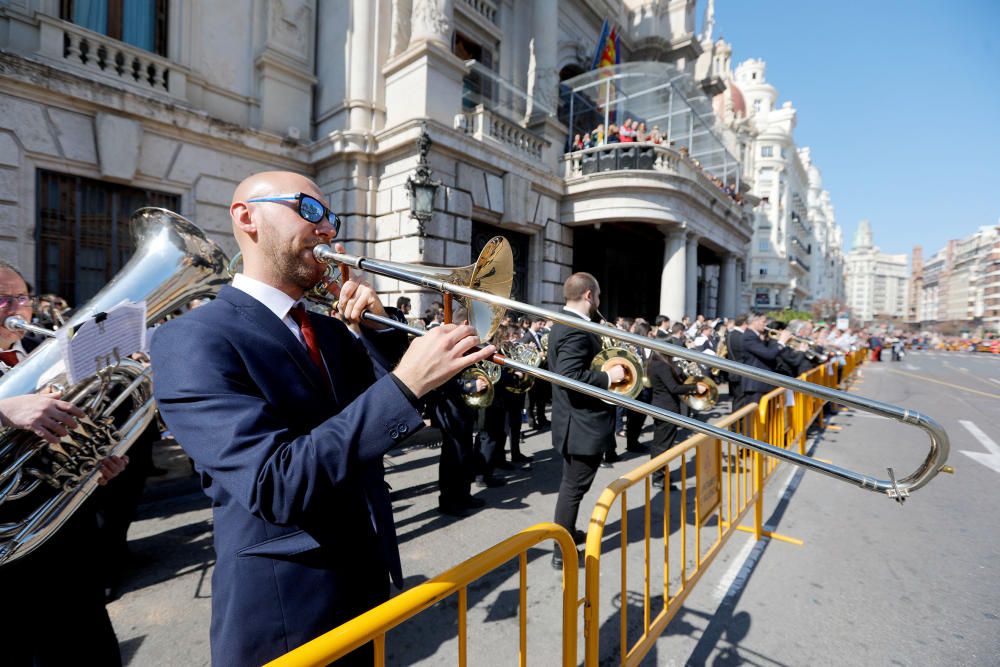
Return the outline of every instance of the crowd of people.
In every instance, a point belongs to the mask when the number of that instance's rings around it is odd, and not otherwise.
[[[626,118],[620,126],[613,122],[608,123],[607,132],[603,123],[599,123],[591,132],[575,133],[569,147],[574,151],[579,151],[591,148],[616,144],[640,143],[671,146],[675,144],[664,134],[657,125],[653,125],[648,131],[645,122]],[[681,146],[678,151],[682,158],[699,171],[736,203],[743,203],[743,197],[735,183],[728,183],[714,174],[705,170],[699,160],[691,156],[686,146]]]
[[[344,281],[335,310],[324,314],[305,308],[306,295],[327,268],[312,257],[316,243],[334,243],[341,226],[311,179],[282,171],[250,176],[236,188],[230,210],[234,235],[243,255],[243,270],[211,300],[186,309],[154,329],[149,357],[161,420],[189,456],[213,507],[215,555],[211,636],[212,661],[229,664],[261,664],[382,602],[403,579],[389,492],[384,479],[383,456],[429,422],[440,431],[438,509],[446,515],[463,517],[488,504],[490,489],[506,484],[504,470],[532,471],[533,457],[520,449],[524,432],[547,433],[561,462],[561,478],[552,516],[581,544],[586,536],[577,526],[580,505],[601,466],[614,465],[622,437],[625,450],[657,457],[681,436],[677,426],[658,420],[645,438],[646,416],[504,367],[488,367],[497,351],[602,390],[637,380],[616,364],[595,368],[591,361],[614,340],[562,321],[600,321],[601,286],[590,273],[574,273],[564,283],[561,321],[511,316],[502,320],[492,341],[481,341],[457,303],[449,322],[439,301],[418,317],[405,295],[388,308],[364,280]],[[0,571],[8,592],[51,581],[44,594],[18,596],[46,601],[3,629],[33,639],[11,642],[24,649],[10,664],[65,664],[82,641],[44,642],[50,601],[74,619],[73,628],[85,634],[100,665],[121,662],[104,603],[125,546],[125,536],[152,462],[150,447],[161,436],[155,420],[125,458],[102,461],[101,482],[117,494],[112,504],[96,494],[54,540]],[[753,313],[728,319],[619,317],[607,326],[792,376],[872,342],[866,334],[796,320],[785,325]],[[709,396],[715,384],[727,384],[733,410],[759,400],[771,385],[721,373],[645,347],[630,347],[648,381],[638,400],[708,420],[689,406],[689,398]],[[54,443],[76,427],[82,412],[53,392],[0,399],[0,419],[5,427],[29,430]],[[55,328],[68,321],[68,304],[52,294],[36,300],[15,266],[0,263],[0,323],[12,314]],[[32,351],[23,331],[0,328],[0,372],[7,372]],[[419,326],[427,333],[415,338],[361,316],[366,311]],[[107,546],[69,564],[60,561],[80,544],[104,533]],[[373,649],[368,645],[347,657],[346,663],[370,663]],[[658,489],[676,488],[662,471],[653,481]],[[552,565],[562,567],[562,553],[554,551]]]

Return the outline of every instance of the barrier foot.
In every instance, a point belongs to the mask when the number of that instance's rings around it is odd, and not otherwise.
[[[804,541],[800,539],[789,536],[779,533],[766,530],[761,530],[761,536],[799,546],[804,546]],[[739,525],[736,526],[736,530],[753,534],[755,532],[753,527]],[[729,526],[729,522],[722,521],[724,529]]]
[[[838,425],[829,424],[824,428],[827,430],[834,431],[838,431],[842,430],[843,427]]]

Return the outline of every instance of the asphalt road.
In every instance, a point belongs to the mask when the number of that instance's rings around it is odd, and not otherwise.
[[[769,539],[755,545],[741,533],[732,538],[643,664],[784,665],[900,664],[905,665],[1000,665],[1000,544],[994,510],[1000,491],[1000,357],[954,353],[911,353],[902,363],[866,364],[858,393],[925,412],[939,420],[951,436],[954,476],[941,475],[900,507],[892,501],[821,476],[783,466],[768,487],[766,516],[771,530],[803,540],[802,547]],[[179,449],[163,447],[157,453],[159,463],[173,472],[152,482],[129,537],[136,565],[124,575],[120,598],[108,606],[127,662],[134,665],[207,665],[212,559],[210,511]],[[418,584],[529,525],[551,519],[561,466],[550,448],[548,433],[529,433],[522,449],[536,457],[533,465],[504,473],[509,483],[503,488],[474,490],[490,504],[472,516],[459,520],[436,512],[437,451],[418,440],[386,459],[408,585]],[[903,475],[913,470],[926,454],[926,440],[919,430],[850,410],[834,418],[840,430],[823,433],[813,440],[814,455],[882,478],[887,464]],[[509,563],[469,588],[469,665],[508,665],[517,662],[517,568]],[[453,596],[391,632],[387,644],[388,664],[452,665],[457,658],[457,603]],[[560,576],[548,566],[552,547],[546,543],[528,552],[528,663],[556,664],[558,656]],[[601,605],[602,663],[617,664],[615,600]],[[581,507],[581,528],[602,487],[642,460],[634,455],[600,474]]]

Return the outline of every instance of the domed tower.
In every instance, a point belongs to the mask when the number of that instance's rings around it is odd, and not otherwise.
[[[773,110],[777,97],[777,90],[765,80],[766,63],[759,59],[749,59],[739,65],[736,69],[736,82],[741,88],[749,104],[748,114],[752,115]]]

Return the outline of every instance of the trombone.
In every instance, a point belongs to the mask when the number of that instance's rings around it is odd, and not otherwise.
[[[460,298],[467,303],[470,324],[478,331],[481,340],[488,340],[496,329],[503,314],[508,309],[547,319],[641,347],[647,347],[669,356],[678,357],[902,422],[922,429],[931,440],[928,455],[915,471],[898,480],[892,468],[888,468],[888,479],[880,479],[824,462],[642,402],[616,392],[600,388],[496,354],[491,360],[495,363],[607,402],[616,404],[661,420],[746,447],[875,493],[883,494],[901,503],[914,491],[924,486],[940,472],[953,472],[946,462],[950,447],[948,435],[935,420],[918,412],[818,385],[588,321],[578,317],[526,304],[509,298],[512,281],[512,261],[509,246],[504,238],[496,237],[488,243],[474,265],[458,268],[416,266],[339,253],[324,243],[313,248],[315,258],[322,263],[340,265],[342,275],[348,275],[350,267],[410,283]],[[415,336],[424,335],[424,331],[366,311],[365,319],[396,328]]]

